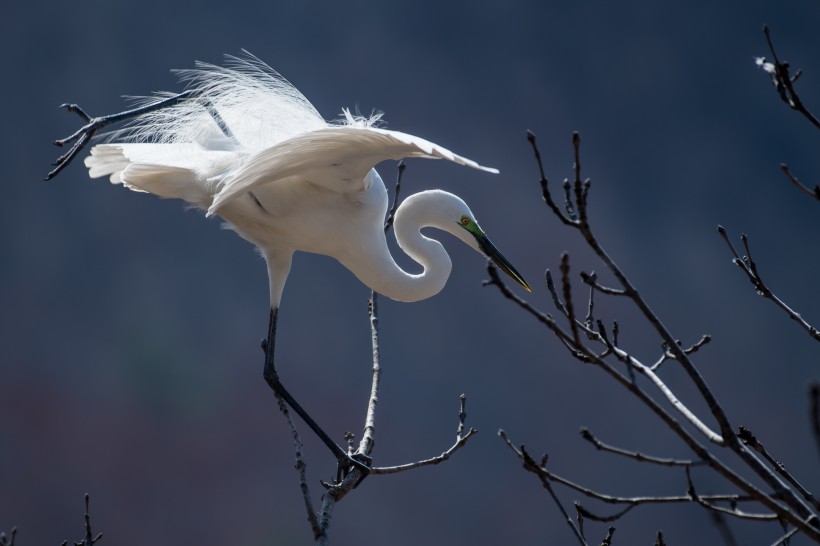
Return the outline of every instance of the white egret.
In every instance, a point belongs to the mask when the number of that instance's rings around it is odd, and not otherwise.
[[[348,457],[305,413],[280,384],[273,365],[273,345],[278,309],[295,250],[333,256],[371,289],[393,299],[408,302],[429,298],[442,290],[451,272],[451,260],[441,244],[419,232],[428,226],[449,232],[478,252],[484,254],[528,291],[529,285],[488,239],[468,206],[457,196],[441,190],[422,191],[405,199],[395,212],[394,231],[399,247],[424,268],[420,274],[410,274],[399,267],[389,252],[383,228],[388,204],[386,187],[373,166],[384,160],[414,157],[443,159],[490,173],[498,173],[419,137],[375,127],[381,116],[355,117],[346,109],[342,121],[328,124],[305,97],[275,71],[251,55],[241,58],[229,57],[225,67],[199,63],[196,69],[179,71],[182,80],[189,83],[188,90],[178,95],[164,94],[129,112],[92,119],[75,105],[67,106],[91,123],[58,145],[77,140],[73,149],[60,159],[50,178],[66,165],[101,125],[133,118],[129,128],[114,133],[113,142],[94,146],[85,161],[92,179],[107,176],[113,183],[166,198],[178,198],[225,219],[237,233],[258,247],[267,262],[270,287],[271,323],[267,345],[266,380],[283,395],[342,461]]]

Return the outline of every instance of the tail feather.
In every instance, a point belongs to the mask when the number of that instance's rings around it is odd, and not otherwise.
[[[91,178],[99,178],[107,175],[112,184],[120,184],[132,190],[151,193],[163,198],[178,198],[206,209],[211,203],[212,197],[194,170],[181,166],[150,163],[160,158],[142,153],[146,148],[136,148],[137,153],[131,153],[125,149],[136,145],[103,144],[94,147],[85,161]]]
[[[177,198],[204,208],[208,207],[212,200],[211,196],[207,193],[197,181],[195,173],[187,169],[160,165],[138,164],[132,164],[122,172],[121,179],[123,184],[130,188],[148,192],[163,198]]]

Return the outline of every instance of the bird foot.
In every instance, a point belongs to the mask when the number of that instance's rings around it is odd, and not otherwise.
[[[355,488],[371,473],[372,458],[361,453],[348,454],[340,455],[337,461],[337,470],[335,483],[329,483],[321,480],[322,485],[327,489],[339,487],[344,479],[354,470],[358,470],[359,474],[357,479],[353,486]]]

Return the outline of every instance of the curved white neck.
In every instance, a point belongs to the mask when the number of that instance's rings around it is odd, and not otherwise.
[[[375,291],[395,300],[407,302],[419,301],[434,296],[443,289],[449,277],[452,267],[451,259],[440,242],[422,235],[420,230],[425,227],[433,227],[453,233],[461,238],[456,220],[444,215],[442,208],[453,196],[445,192],[433,190],[415,194],[407,198],[396,211],[393,227],[397,241],[401,249],[424,268],[420,274],[410,274],[400,268],[390,254],[384,235],[378,230],[375,236],[371,236],[369,244],[363,241],[356,256],[341,260],[362,282]]]

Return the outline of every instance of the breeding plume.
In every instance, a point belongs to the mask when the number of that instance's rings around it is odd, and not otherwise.
[[[165,94],[146,100],[140,108],[94,120],[74,105],[67,106],[91,123],[58,145],[77,140],[73,149],[58,162],[57,173],[80,150],[99,127],[131,118],[131,125],[114,133],[109,143],[95,145],[85,160],[91,178],[108,177],[112,183],[165,198],[178,198],[225,219],[237,233],[258,247],[266,260],[270,282],[271,324],[267,349],[272,355],[276,316],[295,250],[333,256],[367,286],[392,299],[410,302],[432,297],[443,288],[451,272],[451,260],[440,242],[419,233],[422,228],[431,227],[446,231],[489,258],[527,290],[531,288],[489,240],[466,203],[456,195],[440,190],[423,191],[407,197],[395,212],[394,231],[399,247],[423,267],[422,273],[410,274],[397,265],[389,251],[383,230],[388,203],[386,187],[373,166],[384,160],[414,157],[444,159],[482,171],[497,172],[419,137],[375,127],[381,116],[355,117],[346,109],[340,122],[327,123],[300,92],[273,70],[250,54],[241,58],[229,57],[225,67],[198,63],[197,69],[178,71],[188,90],[177,95]],[[273,368],[271,355],[266,377],[270,375],[284,393]]]

